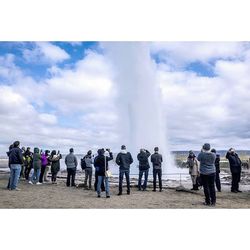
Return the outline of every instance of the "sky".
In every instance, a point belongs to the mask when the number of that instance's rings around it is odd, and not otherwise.
[[[114,79],[117,72],[109,59],[103,42],[0,42],[0,155],[4,155],[9,145],[16,140],[20,140],[22,146],[37,146],[44,149],[59,149],[66,153],[71,146],[79,153],[86,152],[89,148],[110,147],[118,150],[122,143],[119,139],[118,122],[119,111],[116,104],[117,93],[118,89]],[[231,147],[238,149],[250,149],[250,77],[250,43],[244,42],[146,42],[150,49],[150,54],[156,81],[151,83],[160,86],[162,101],[169,143],[171,150],[199,150],[204,143],[208,142],[217,149],[227,149]]]

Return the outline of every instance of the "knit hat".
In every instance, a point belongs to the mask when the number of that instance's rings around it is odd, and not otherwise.
[[[125,144],[124,146],[123,144],[121,147],[122,150],[125,150],[126,148]]]
[[[205,143],[203,146],[203,149],[207,151],[211,150],[210,149],[210,144],[209,143]]]

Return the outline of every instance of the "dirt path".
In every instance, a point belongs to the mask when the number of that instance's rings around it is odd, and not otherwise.
[[[152,192],[150,186],[149,191],[137,191],[135,187],[131,189],[131,195],[125,194],[121,196],[116,195],[118,189],[116,185],[111,187],[111,198],[106,200],[104,192],[101,198],[97,198],[96,193],[92,190],[85,190],[82,188],[69,188],[65,186],[65,180],[59,180],[58,185],[47,184],[41,185],[30,185],[24,181],[20,181],[20,185],[21,191],[10,191],[5,188],[8,179],[8,175],[4,174],[0,174],[0,208],[142,208],[153,208],[157,209],[170,208],[206,208],[202,205],[204,198],[203,191],[201,190],[196,193],[178,192],[174,189],[166,188],[161,192]],[[242,193],[235,194],[228,191],[225,191],[221,193],[217,193],[217,204],[216,208],[250,208],[250,191],[246,191]]]

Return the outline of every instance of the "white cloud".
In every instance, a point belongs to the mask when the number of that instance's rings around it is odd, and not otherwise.
[[[49,42],[38,42],[34,44],[34,48],[30,49],[27,49],[27,48],[22,51],[24,59],[28,62],[38,63],[44,63],[53,64],[62,62],[70,58],[70,55],[64,50],[58,46],[55,45]]]
[[[241,58],[245,56],[243,52],[250,46],[246,43],[234,42],[155,42],[151,44],[151,50],[153,54],[158,54],[159,58],[167,63],[167,64],[175,66],[182,66],[188,63],[195,62],[209,63],[211,60],[220,58],[225,59],[234,59]]]

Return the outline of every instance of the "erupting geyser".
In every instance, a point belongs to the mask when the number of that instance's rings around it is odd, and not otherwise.
[[[119,128],[121,140],[121,143],[126,144],[128,149],[129,149],[135,159],[140,148],[146,148],[152,153],[155,146],[159,146],[161,152],[164,160],[163,169],[163,173],[171,173],[176,172],[176,168],[170,154],[167,141],[166,124],[166,119],[162,108],[161,93],[160,88],[156,81],[155,69],[155,65],[151,60],[149,47],[147,43],[135,42],[113,42],[109,43],[104,43],[103,45],[115,70],[114,80],[117,91],[117,105],[119,121]]]

